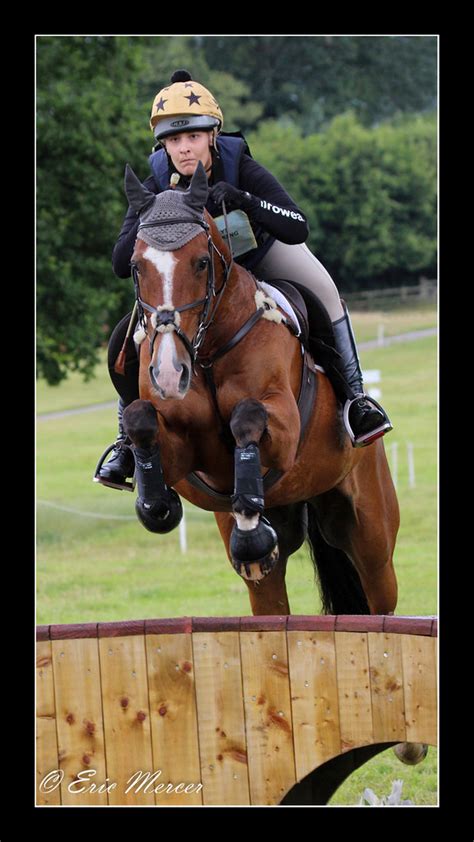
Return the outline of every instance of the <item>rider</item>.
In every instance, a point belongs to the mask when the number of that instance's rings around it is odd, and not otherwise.
[[[186,70],[174,72],[168,86],[159,91],[153,102],[150,124],[157,142],[150,160],[152,174],[142,183],[151,191],[157,193],[170,188],[170,183],[186,190],[200,159],[207,173],[210,189],[206,207],[214,218],[221,216],[223,200],[227,211],[239,210],[248,227],[240,234],[247,247],[246,253],[235,255],[237,261],[261,279],[270,282],[274,279],[293,280],[312,291],[324,305],[331,320],[338,359],[337,368],[349,388],[348,394],[339,398],[345,405],[344,419],[354,447],[364,447],[393,428],[382,407],[364,392],[361,369],[349,315],[342,303],[334,282],[324,267],[305,244],[309,231],[305,216],[271,173],[253,159],[240,132],[222,134],[223,115],[218,103],[207,89],[193,80]],[[122,445],[126,442],[121,416],[126,405],[139,396],[136,381],[123,387],[124,378],[114,373],[109,353],[109,368],[113,382],[122,396],[119,401],[119,432],[111,458],[96,474],[96,480],[112,487],[126,487],[125,479],[134,475],[134,458],[129,448]],[[136,211],[129,207],[113,252],[113,270],[119,278],[131,276],[130,262],[137,234],[139,220]],[[133,365],[135,379],[138,365]]]

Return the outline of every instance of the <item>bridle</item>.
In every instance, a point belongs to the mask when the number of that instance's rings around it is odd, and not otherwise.
[[[143,301],[140,295],[138,267],[132,263],[132,274],[134,282],[139,324],[147,336],[147,328],[145,310],[152,314],[152,325],[154,321],[154,332],[150,342],[150,357],[152,357],[154,344],[157,334],[166,330],[175,331],[191,357],[193,373],[196,374],[196,363],[202,368],[205,381],[209,389],[221,429],[220,434],[230,451],[234,451],[235,441],[221,414],[217,397],[217,391],[212,371],[214,362],[236,346],[249,332],[269,308],[268,303],[263,302],[228,341],[209,357],[201,357],[199,351],[207,333],[214,320],[234,264],[232,249],[225,203],[221,202],[231,257],[229,263],[213,242],[210,232],[210,225],[203,219],[175,218],[139,224],[138,229],[183,223],[199,224],[207,235],[209,262],[205,297],[178,307],[163,305],[155,307]],[[203,305],[196,334],[191,340],[180,328],[180,313]],[[220,259],[224,269],[224,276],[220,289],[216,290],[215,281],[214,254]],[[294,334],[300,335],[290,320],[283,317],[282,321]],[[276,481],[277,473],[272,480]]]
[[[204,219],[198,220],[191,218],[174,218],[139,224],[138,229],[183,223],[199,224],[207,234],[209,262],[205,297],[178,307],[163,305],[155,307],[143,301],[140,295],[138,270],[136,265],[132,263],[132,272],[134,283],[139,323],[147,336],[145,310],[151,313],[154,333],[150,341],[150,353],[152,357],[154,344],[157,334],[166,330],[175,331],[189,353],[192,363],[193,372],[196,373],[196,363],[203,369],[209,386],[215,399],[215,387],[213,383],[211,371],[214,362],[236,346],[249,332],[270,307],[265,300],[225,344],[219,348],[209,357],[201,357],[199,351],[207,333],[214,320],[234,264],[226,210],[224,201],[222,207],[231,257],[229,263],[215,245],[210,234],[210,226]],[[180,313],[197,307],[203,305],[196,334],[191,340],[180,328]],[[214,253],[220,258],[224,269],[224,278],[218,291],[215,286]],[[291,320],[282,317],[282,321],[292,333],[299,335],[299,328],[295,328]],[[259,283],[254,279],[257,289]]]
[[[191,358],[193,371],[199,356],[199,350],[205,338],[207,331],[213,322],[234,263],[231,251],[231,262],[227,262],[224,256],[215,245],[210,234],[210,226],[204,219],[198,220],[191,218],[176,218],[139,223],[138,230],[166,225],[174,225],[182,223],[199,224],[207,235],[209,262],[205,297],[177,307],[165,305],[154,307],[143,300],[140,295],[138,267],[131,263],[132,274],[138,311],[138,322],[146,333],[146,319],[145,310],[153,315],[154,332],[150,342],[150,353],[152,357],[154,344],[158,333],[163,332],[169,325],[183,343]],[[179,315],[183,312],[203,305],[196,333],[191,340],[181,329]],[[214,252],[221,261],[224,271],[224,276],[220,289],[216,290],[215,281]],[[227,226],[227,218],[225,213],[225,218]]]

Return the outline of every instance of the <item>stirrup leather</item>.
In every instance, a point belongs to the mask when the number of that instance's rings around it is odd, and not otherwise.
[[[115,488],[119,490],[127,490],[133,492],[136,484],[135,472],[130,482],[124,481],[124,483],[115,483],[100,476],[99,473],[107,457],[117,446],[117,442],[113,442],[104,452],[100,458],[95,470],[93,478],[93,482],[99,483],[105,486]]]
[[[363,394],[351,399],[346,400],[343,410],[343,417],[345,428],[349,435],[352,444],[354,448],[367,446],[394,428],[382,406],[370,395]],[[363,398],[368,401],[380,411],[386,420],[374,429],[358,435],[355,434],[351,426],[349,419],[350,408],[355,401]]]

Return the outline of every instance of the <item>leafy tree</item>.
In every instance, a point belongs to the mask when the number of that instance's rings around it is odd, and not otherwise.
[[[248,84],[251,95],[264,106],[263,118],[291,117],[308,134],[318,130],[339,113],[352,109],[363,123],[369,125],[400,112],[432,110],[436,107],[437,84],[437,39],[433,36],[195,36],[194,48],[203,50],[209,64],[213,69],[224,69]]]
[[[130,150],[124,143],[125,127],[133,138],[138,124],[136,87],[133,81],[136,57],[132,48],[114,38],[46,37],[37,40],[37,307],[38,373],[44,375],[50,383],[58,383],[71,368],[90,375],[97,360],[97,348],[103,338],[102,328],[113,310],[123,287],[112,272],[110,258],[119,219],[126,205],[117,189],[123,178],[123,162],[130,159]]]
[[[304,137],[296,127],[267,122],[248,137],[253,155],[276,175],[307,216],[310,228],[308,245],[327,268],[340,288],[346,290],[399,284],[414,280],[422,273],[430,275],[436,271],[436,123],[432,116],[407,117],[372,128],[364,127],[352,112],[335,118],[325,132]]]
[[[128,161],[142,180],[149,174],[148,156],[154,144],[148,121],[155,92],[167,83],[174,68],[189,65],[188,39],[157,37],[70,37],[50,36],[37,39],[37,372],[52,384],[61,382],[69,370],[77,370],[90,377],[97,360],[97,350],[107,337],[111,327],[131,306],[133,292],[130,281],[116,279],[111,266],[111,255],[127,206],[123,188],[124,165]],[[226,128],[237,128],[244,107],[255,119],[260,110],[258,104],[249,102],[247,85],[222,72],[211,73],[203,57],[197,57],[191,72],[222,99],[226,117]]]

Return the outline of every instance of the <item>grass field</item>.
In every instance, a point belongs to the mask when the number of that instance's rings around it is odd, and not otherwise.
[[[75,376],[55,389],[38,382],[37,401],[37,623],[81,622],[191,615],[242,615],[250,613],[245,585],[238,579],[227,561],[212,515],[185,504],[188,552],[180,553],[178,530],[162,537],[146,532],[135,519],[133,494],[107,489],[90,481],[99,455],[115,436],[114,410],[103,410],[51,420],[40,420],[42,414],[116,399],[104,365],[99,366],[96,379],[87,384]],[[394,442],[398,443],[398,490],[401,512],[401,526],[395,557],[399,586],[398,614],[437,614],[437,345],[435,337],[361,353],[362,368],[382,370],[382,401],[396,428],[385,440],[390,460]],[[404,767],[388,752],[370,761],[339,790],[331,803],[356,804],[365,786],[371,786],[378,795],[388,795],[395,777],[404,779],[403,797],[420,804],[436,804],[436,752],[431,748],[427,760],[418,767]],[[375,338],[382,319],[386,336],[437,324],[435,311],[408,313],[353,315],[353,321],[359,342]],[[319,613],[320,606],[307,551],[303,548],[290,559],[287,578],[292,613]],[[406,443],[413,443],[417,486],[409,488]]]

